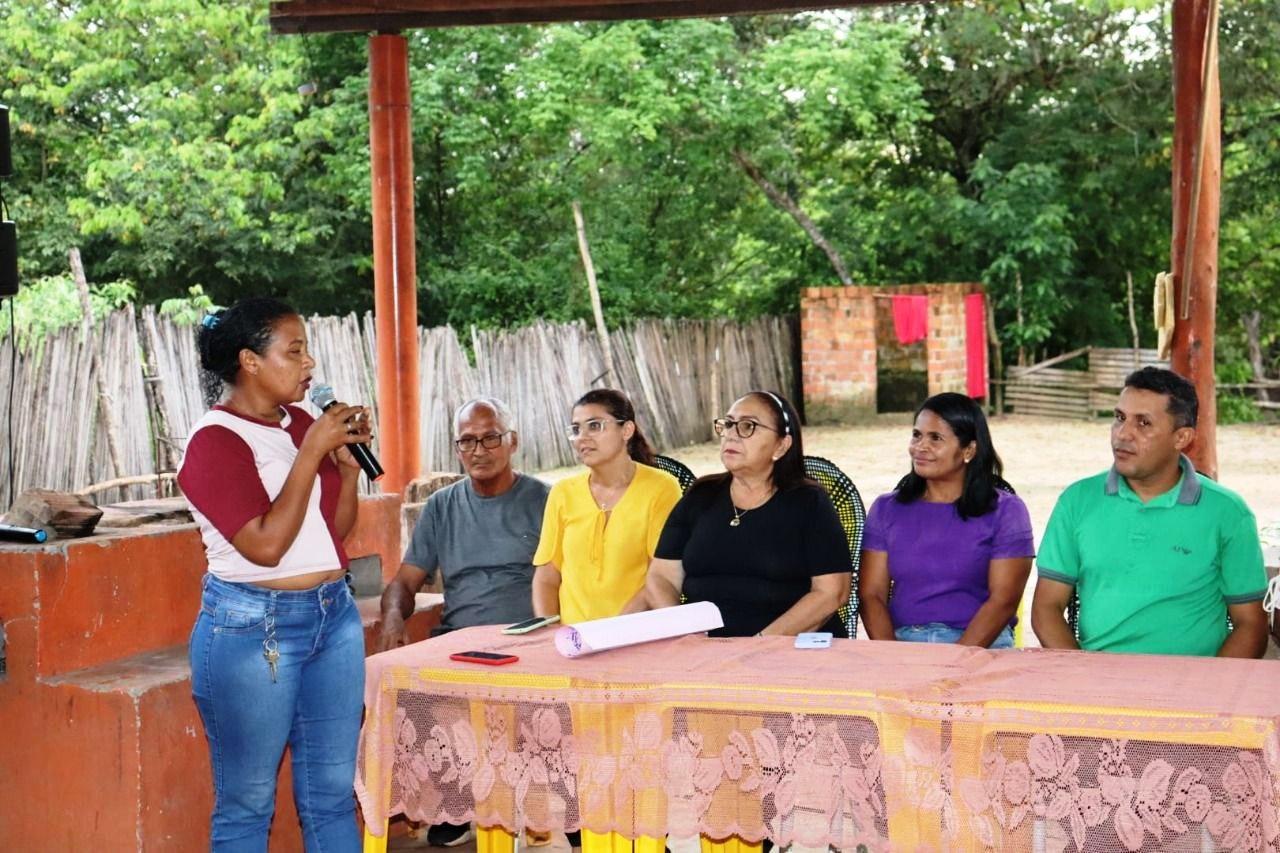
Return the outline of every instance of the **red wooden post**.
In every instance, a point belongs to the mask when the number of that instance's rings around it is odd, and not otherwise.
[[[373,236],[379,449],[386,476],[381,483],[384,492],[401,492],[406,484],[418,475],[420,466],[417,308],[411,115],[407,40],[399,34],[376,34],[369,41],[370,83],[369,98],[370,122]]]
[[[1194,382],[1199,398],[1199,429],[1189,454],[1199,471],[1210,477],[1217,477],[1216,432],[1215,334],[1221,165],[1220,96],[1216,52],[1207,50],[1213,0],[1175,0],[1173,7],[1173,47],[1175,108],[1172,189],[1173,215],[1171,257],[1177,297],[1177,318],[1172,343],[1172,369]],[[1197,156],[1203,161],[1197,195],[1195,182]],[[1188,226],[1194,204],[1196,213],[1188,244]],[[1192,254],[1188,277],[1185,264],[1189,247]],[[1189,309],[1184,317],[1183,305]]]

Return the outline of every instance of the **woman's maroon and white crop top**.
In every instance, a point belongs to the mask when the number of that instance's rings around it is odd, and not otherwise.
[[[177,478],[200,529],[211,575],[230,582],[249,582],[283,578],[313,572],[347,567],[348,559],[334,525],[342,479],[334,462],[326,456],[319,468],[301,528],[276,567],[264,566],[249,561],[230,542],[245,524],[268,511],[286,481],[307,430],[314,418],[299,408],[285,405],[282,421],[275,423],[251,418],[217,405],[194,425]]]

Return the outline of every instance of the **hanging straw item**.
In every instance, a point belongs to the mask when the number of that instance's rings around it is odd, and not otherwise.
[[[1162,272],[1156,276],[1154,292],[1154,322],[1157,333],[1157,342],[1158,358],[1162,360],[1169,358],[1176,320],[1174,282],[1173,276],[1167,272]]]

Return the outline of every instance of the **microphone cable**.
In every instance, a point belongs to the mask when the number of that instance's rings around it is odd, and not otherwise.
[[[15,498],[15,458],[13,416],[13,406],[14,388],[16,384],[16,358],[17,354],[16,335],[16,324],[14,306],[14,297],[9,297],[8,302],[10,324],[9,333],[10,357],[9,385],[7,407],[8,480],[7,500],[4,506],[6,511],[12,505]]]
[[[6,410],[8,457],[8,478],[7,499],[0,514],[7,512],[12,505],[15,498],[15,454],[13,420],[13,399],[16,382],[16,360],[17,354],[15,304],[16,294],[7,298],[9,313],[9,336],[10,358],[9,384]],[[7,219],[9,214],[8,206],[3,197],[3,182],[0,180],[0,218]]]

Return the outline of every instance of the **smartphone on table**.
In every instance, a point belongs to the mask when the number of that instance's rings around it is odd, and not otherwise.
[[[510,625],[501,630],[503,634],[512,635],[519,635],[528,633],[539,628],[560,622],[560,614],[555,614],[547,616],[535,617]]]
[[[456,653],[450,655],[450,660],[462,662],[481,664],[495,666],[510,664],[518,661],[519,657],[503,652],[473,651],[465,651]]]
[[[815,649],[830,648],[833,636],[831,632],[805,632],[797,635],[794,644],[796,649]]]

